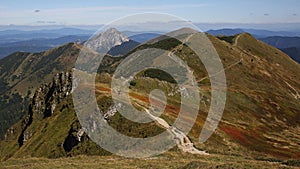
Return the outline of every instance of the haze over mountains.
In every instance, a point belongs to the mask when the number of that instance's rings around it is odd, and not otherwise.
[[[155,135],[163,131],[163,127],[157,123],[138,124],[130,121],[115,111],[110,95],[110,84],[112,75],[120,63],[128,57],[128,53],[151,47],[170,51],[183,60],[191,69],[199,86],[201,86],[201,108],[195,124],[188,136],[197,149],[205,151],[210,154],[244,156],[248,158],[265,160],[269,159],[282,160],[300,158],[300,107],[299,103],[300,79],[300,65],[291,59],[281,51],[264,43],[247,33],[224,37],[208,36],[217,51],[224,66],[228,89],[226,106],[222,120],[217,130],[209,140],[203,144],[198,143],[198,137],[205,121],[211,98],[210,80],[204,66],[192,50],[186,45],[173,38],[160,37],[153,39],[148,43],[141,44],[137,42],[128,50],[123,50],[131,40],[116,29],[109,29],[108,31],[100,34],[93,39],[92,48],[97,51],[99,45],[105,37],[111,45],[116,47],[112,49],[103,48],[99,51],[125,51],[117,53],[118,57],[108,55],[104,57],[103,63],[98,72],[99,78],[96,82],[96,91],[99,108],[103,114],[107,114],[107,122],[117,130],[129,136],[145,138]],[[1,86],[1,107],[0,112],[1,120],[6,122],[1,124],[3,139],[0,143],[0,156],[2,160],[24,157],[47,157],[54,158],[80,155],[109,155],[111,154],[94,143],[85,133],[77,118],[73,107],[72,96],[72,69],[80,51],[83,47],[82,44],[70,43],[39,53],[17,52],[0,60]],[[139,73],[130,84],[131,98],[133,103],[140,108],[147,108],[149,101],[149,92],[156,87],[169,94],[166,110],[160,117],[168,123],[172,124],[177,117],[180,106],[180,88],[174,84],[171,78],[164,73],[153,70],[148,70]],[[175,147],[170,153],[182,153],[180,149]],[[160,59],[153,61],[163,63]],[[188,37],[189,34],[182,34]]]
[[[62,29],[38,30],[25,31],[23,30],[8,30],[0,31],[0,58],[7,56],[15,52],[41,52],[70,42],[83,43],[91,37],[95,30],[82,29],[76,28],[60,28]],[[292,58],[299,63],[300,62],[299,53],[299,42],[300,33],[288,31],[273,31],[258,29],[220,29],[216,30],[209,30],[206,32],[215,36],[219,35],[226,36],[232,36],[238,34],[247,32],[264,42],[281,50],[287,54]],[[124,31],[123,33],[129,37],[131,41],[127,43],[127,47],[121,49],[132,49],[140,43],[142,43],[159,36],[165,32],[153,32],[149,33],[143,32],[136,32]],[[111,55],[117,55],[126,53],[126,51],[121,52],[112,52]],[[118,49],[114,51],[121,50]]]
[[[0,58],[7,56],[15,52],[29,52],[33,53],[40,52],[68,43],[74,42],[79,43],[83,43],[89,39],[95,31],[93,30],[87,30],[71,28],[61,28],[63,29],[43,30],[24,31],[16,30],[10,30],[0,31]],[[137,45],[160,35],[156,33],[131,32],[126,32],[127,36],[132,40],[126,45],[131,49]],[[119,53],[117,52],[114,54],[116,55]],[[124,51],[120,53],[124,53]]]
[[[300,63],[300,52],[299,54],[300,48],[300,37],[293,37],[275,36],[270,36],[272,37],[261,38],[262,41],[279,49],[280,49],[287,54],[292,58],[299,63]]]
[[[251,34],[257,38],[263,38],[273,36],[284,36],[291,37],[300,36],[300,34],[299,32],[281,31],[274,31],[258,29],[238,29],[224,28],[226,29],[208,30],[207,33],[217,36],[217,35],[232,36],[237,34],[244,33],[246,32]]]

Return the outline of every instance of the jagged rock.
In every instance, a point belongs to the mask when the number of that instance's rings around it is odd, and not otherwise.
[[[178,92],[182,94],[183,97],[189,97],[188,91],[187,90],[184,86],[180,86]]]
[[[67,73],[57,73],[53,79],[53,81],[49,84],[42,85],[35,93],[33,97],[31,105],[32,105],[32,112],[37,114],[40,118],[43,118],[51,116],[54,112],[56,105],[60,103],[62,99],[63,99],[71,93],[72,87],[72,76],[70,73],[66,72]]]
[[[81,128],[77,133],[77,139],[80,143],[81,142],[81,138],[84,134],[86,131],[86,129],[85,128]]]
[[[110,117],[114,116],[115,114],[116,113],[117,113],[118,108],[121,108],[122,106],[122,104],[120,103],[117,104],[112,106],[108,108],[108,110],[104,115],[104,119],[106,119],[106,120]]]
[[[27,143],[27,140],[29,140],[33,134],[32,131],[26,131],[23,135],[23,145],[26,141]]]
[[[57,73],[53,79],[52,83],[42,85],[37,89],[29,105],[29,107],[28,114],[23,118],[22,123],[22,130],[18,140],[19,146],[21,146],[27,141],[30,139],[34,132],[35,131],[28,131],[28,129],[32,122],[34,118],[38,120],[41,120],[50,116],[54,113],[57,104],[59,104],[62,100],[68,96],[68,93],[70,93],[72,89],[72,74],[67,72],[63,73]]]
[[[51,106],[51,116],[53,114],[55,109],[56,105],[54,102]]]
[[[5,135],[4,136],[4,140],[7,140],[8,137],[12,135],[16,132],[16,129],[13,127],[12,127],[7,130]]]

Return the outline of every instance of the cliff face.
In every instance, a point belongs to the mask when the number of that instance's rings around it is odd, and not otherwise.
[[[52,82],[48,84],[41,85],[37,90],[34,95],[29,106],[28,115],[24,118],[23,123],[23,129],[20,136],[19,135],[18,143],[19,141],[19,146],[21,146],[32,136],[34,131],[28,129],[34,120],[40,120],[52,116],[57,105],[71,93],[72,87],[72,74],[68,72],[65,73],[57,73],[54,77]]]
[[[50,84],[46,84],[39,87],[35,94],[34,94],[30,107],[32,112],[37,114],[38,118],[43,118],[50,117],[53,113],[57,104],[58,104],[71,93],[72,87],[72,74],[67,72],[68,73],[60,73],[56,74],[53,80]]]

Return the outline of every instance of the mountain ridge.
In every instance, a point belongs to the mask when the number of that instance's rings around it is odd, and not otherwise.
[[[199,86],[201,86],[202,96],[201,108],[195,124],[188,136],[198,149],[204,150],[211,154],[237,154],[243,156],[266,158],[289,159],[300,159],[300,139],[298,135],[299,131],[300,113],[299,100],[300,82],[297,77],[300,73],[300,66],[281,51],[258,40],[249,34],[245,33],[228,38],[231,40],[207,35],[216,49],[224,66],[227,79],[228,92],[226,105],[223,117],[218,128],[211,138],[204,144],[198,143],[198,137],[206,117],[210,98],[210,82],[205,69],[201,62],[189,47],[172,38],[163,37],[139,46],[135,50],[139,50],[148,47],[154,47],[171,51],[186,62],[193,71]],[[85,135],[82,142],[77,139],[77,134],[82,133],[80,124],[76,122],[76,117],[72,105],[71,94],[66,97],[62,98],[60,103],[50,101],[46,108],[37,110],[36,114],[49,110],[52,112],[51,108],[55,104],[53,113],[48,117],[35,120],[29,128],[24,131],[37,131],[36,134],[28,134],[28,140],[20,147],[16,140],[20,136],[26,134],[22,129],[22,120],[15,124],[13,129],[7,130],[7,137],[11,142],[1,142],[1,158],[6,159],[12,157],[32,156],[37,157],[51,157],[74,156],[79,154],[100,155],[110,155],[93,142]],[[175,120],[180,107],[178,99],[178,89],[163,77],[146,76],[150,71],[138,74],[130,84],[131,96],[134,103],[147,107],[149,91],[154,87],[159,87],[170,94],[166,110],[161,117],[169,123]],[[106,112],[112,106],[112,101],[109,95],[111,76],[116,68],[128,55],[117,58],[110,58],[109,62],[105,62],[108,69],[99,70],[98,79],[95,84],[99,107],[101,111]],[[143,125],[130,122],[117,113],[109,118],[108,123],[119,131],[132,136],[147,137],[160,132],[162,129],[154,123]],[[40,90],[34,93],[41,96],[40,100],[32,99],[29,104],[36,106],[38,102],[46,103],[45,92]],[[76,47],[75,53],[81,49],[79,44],[69,44]],[[71,57],[67,55],[62,55],[60,62],[64,61],[64,57]],[[51,81],[41,86],[51,86]],[[43,135],[44,132],[51,133],[52,138],[48,135]],[[65,83],[57,83],[58,89]],[[63,119],[69,124],[64,126],[63,120],[59,119]],[[137,129],[144,129],[140,134]],[[57,92],[64,95],[66,91]],[[48,140],[47,144],[42,143]],[[56,123],[59,127],[55,128]],[[76,53],[73,57],[76,58]]]

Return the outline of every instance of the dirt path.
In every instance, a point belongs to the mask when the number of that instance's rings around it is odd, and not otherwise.
[[[165,120],[159,117],[152,115],[150,111],[148,109],[144,108],[145,112],[149,115],[149,117],[155,121],[160,125],[166,129],[169,129],[179,149],[185,152],[193,154],[206,155],[210,155],[204,151],[201,151],[195,148],[194,145],[188,137],[181,131],[175,127],[170,126]]]
[[[284,81],[288,86],[291,90],[290,89],[290,94],[296,99],[300,99],[300,95],[296,89],[291,85],[290,85],[288,82]]]
[[[239,39],[241,35],[238,35],[235,39],[234,44],[233,42],[233,46],[237,46],[238,42]]]
[[[192,34],[188,36],[181,44],[177,46],[172,50],[169,52],[168,51],[168,56],[176,62],[178,62],[180,60],[181,62],[181,59],[180,59],[176,57],[174,57],[174,53],[179,49],[182,49],[185,43],[189,41],[189,39],[195,34]]]

